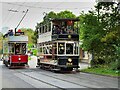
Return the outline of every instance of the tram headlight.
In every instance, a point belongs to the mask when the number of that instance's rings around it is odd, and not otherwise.
[[[21,60],[21,58],[18,58],[18,60]]]
[[[72,62],[72,59],[70,58],[67,60],[70,62]]]

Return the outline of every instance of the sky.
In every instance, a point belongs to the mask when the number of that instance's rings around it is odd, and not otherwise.
[[[0,3],[0,7],[3,7],[0,10],[1,14],[0,16],[2,16],[0,20],[1,20],[0,32],[6,33],[5,32],[9,29],[13,29],[14,31],[14,29],[18,24],[22,18],[28,8],[28,12],[23,20],[19,26],[18,29],[21,28],[32,28],[34,31],[35,29],[36,24],[40,22],[45,15],[45,13],[50,13],[48,12],[53,11],[57,13],[61,11],[68,10],[72,12],[77,16],[80,15],[81,10],[82,11],[87,12],[89,10],[94,9],[95,1],[96,0],[75,0],[77,1],[73,0],[65,0],[67,1],[63,0],[34,0],[34,3],[33,0],[5,0],[7,1],[2,1],[2,3]]]

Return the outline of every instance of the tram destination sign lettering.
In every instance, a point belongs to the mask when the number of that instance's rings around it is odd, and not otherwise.
[[[76,34],[72,35],[67,35],[69,34],[64,35],[60,34],[62,35],[54,35],[52,36],[52,40],[68,40],[66,39],[71,40],[78,41],[79,39],[79,35]]]
[[[59,34],[58,39],[68,39],[75,40],[79,40],[79,35],[75,35],[77,34],[73,35],[60,35]]]
[[[16,32],[16,35],[20,36],[18,35],[24,35],[24,32]]]

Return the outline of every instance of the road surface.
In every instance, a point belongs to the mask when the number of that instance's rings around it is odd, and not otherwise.
[[[118,78],[116,78],[104,76],[97,75],[84,73],[77,73],[73,72],[69,73],[56,73],[49,71],[40,69],[32,66],[29,68],[13,69],[9,69],[2,64],[0,60],[0,70],[2,73],[2,78],[1,77],[0,79],[2,79],[2,84],[2,88],[46,88],[57,89],[55,88],[62,90],[70,89],[72,90],[74,88],[87,88],[92,90],[96,88],[118,88]]]

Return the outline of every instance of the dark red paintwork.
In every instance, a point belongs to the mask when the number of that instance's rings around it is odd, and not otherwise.
[[[10,58],[10,62],[13,63],[27,63],[28,61],[28,55],[11,55]]]

